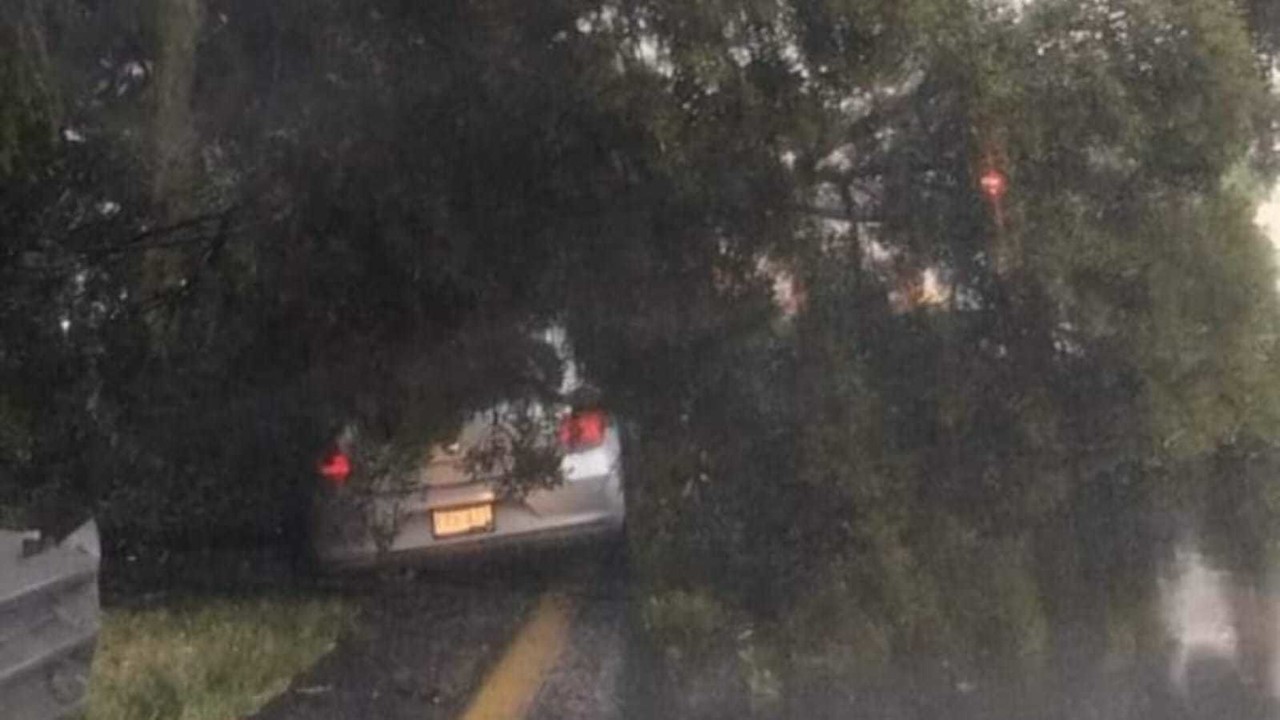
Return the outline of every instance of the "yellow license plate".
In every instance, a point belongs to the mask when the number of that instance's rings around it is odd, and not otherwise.
[[[433,511],[432,516],[433,532],[436,537],[446,537],[491,531],[493,527],[493,505],[487,503],[444,510]]]

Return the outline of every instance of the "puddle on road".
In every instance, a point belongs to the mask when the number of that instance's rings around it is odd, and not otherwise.
[[[1255,221],[1269,237],[1277,253],[1278,260],[1280,260],[1280,185],[1277,185],[1273,190],[1268,200],[1259,207]],[[1280,279],[1277,279],[1277,288],[1280,289]]]
[[[1160,582],[1160,613],[1172,644],[1168,673],[1171,686],[1182,696],[1190,693],[1196,663],[1214,663],[1221,668],[1227,668],[1243,682],[1248,683],[1250,650],[1262,659],[1258,688],[1272,698],[1280,698],[1280,662],[1273,649],[1280,645],[1275,619],[1280,611],[1280,593],[1276,592],[1275,573],[1260,582],[1256,589],[1227,571],[1215,568],[1193,542],[1184,542],[1175,553],[1172,566]]]

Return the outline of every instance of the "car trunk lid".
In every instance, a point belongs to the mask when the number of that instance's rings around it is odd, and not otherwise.
[[[555,419],[558,412],[537,403],[525,403],[518,406],[506,404],[475,414],[465,423],[457,436],[450,441],[434,443],[427,448],[426,456],[417,477],[420,484],[429,487],[446,487],[475,482],[490,482],[511,469],[514,462],[512,447],[517,444],[528,447],[549,448],[555,447]]]

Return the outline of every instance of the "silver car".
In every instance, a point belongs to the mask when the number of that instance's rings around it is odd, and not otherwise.
[[[555,401],[511,400],[471,415],[452,442],[434,444],[404,461],[387,445],[362,440],[358,427],[347,426],[318,467],[321,487],[312,512],[313,550],[322,568],[337,569],[399,564],[508,547],[590,539],[621,538],[625,517],[621,423],[597,403],[570,400],[583,397],[577,371],[561,330],[552,329],[543,336],[560,358],[564,372]],[[511,475],[530,475],[528,467],[541,476],[512,485]]]

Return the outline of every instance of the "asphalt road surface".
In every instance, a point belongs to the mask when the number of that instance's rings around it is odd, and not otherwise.
[[[362,597],[363,611],[332,653],[256,716],[256,720],[336,720],[448,718],[466,720],[558,720],[651,717],[657,704],[636,703],[634,698],[655,692],[629,639],[626,570],[619,553],[569,551],[382,577],[349,578],[347,586]],[[1197,552],[1183,551],[1162,588],[1161,614],[1170,634],[1171,659],[1155,660],[1138,674],[1081,673],[1057,699],[1018,697],[1015,689],[972,679],[952,678],[945,682],[921,681],[923,672],[890,689],[830,688],[797,698],[780,716],[810,719],[848,717],[963,720],[997,718],[1237,720],[1280,718],[1275,706],[1262,699],[1280,689],[1280,677],[1241,680],[1240,650],[1249,643],[1239,633],[1274,633],[1274,627],[1232,620],[1244,609],[1278,603],[1267,593],[1243,604],[1229,574],[1209,568]],[[691,717],[721,717],[712,702]]]
[[[624,661],[626,571],[618,553],[576,550],[481,562],[477,564],[343,579],[343,583],[363,598],[360,615],[333,652],[255,716],[256,720],[338,720],[452,718],[623,718],[618,681]]]

